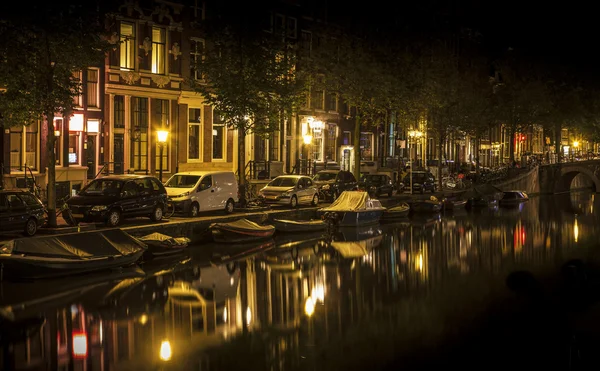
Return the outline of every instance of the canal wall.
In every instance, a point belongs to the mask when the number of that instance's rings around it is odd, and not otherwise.
[[[494,185],[504,191],[515,190],[522,190],[531,195],[540,194],[539,173],[539,167],[534,167],[529,171],[525,173],[519,175],[514,178],[500,182]]]

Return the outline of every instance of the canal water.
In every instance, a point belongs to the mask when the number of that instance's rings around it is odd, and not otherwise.
[[[320,233],[283,236],[265,242],[233,247],[211,244],[192,247],[187,256],[153,261],[117,272],[88,275],[33,283],[2,283],[0,293],[0,334],[2,370],[42,369],[47,370],[295,370],[422,369],[457,366],[463,369],[527,368],[566,369],[572,365],[594,363],[600,339],[599,310],[589,289],[600,258],[600,195],[585,191],[566,195],[533,197],[530,201],[511,208],[499,207],[430,216],[416,216],[390,224],[332,232],[324,237]]]

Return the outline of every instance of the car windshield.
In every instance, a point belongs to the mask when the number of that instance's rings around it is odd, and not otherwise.
[[[86,195],[98,195],[110,193],[120,193],[122,187],[124,182],[122,180],[108,179],[95,179],[86,186],[79,194]]]
[[[279,187],[292,187],[296,185],[298,181],[298,178],[284,177],[280,177],[282,178],[276,178],[268,184],[268,186]]]
[[[335,173],[325,172],[321,172],[323,173],[318,173],[314,176],[313,180],[318,181],[328,181],[333,180],[335,179],[337,174]]]
[[[165,185],[166,187],[177,188],[190,188],[194,187],[200,178],[200,175],[175,175],[171,177]]]

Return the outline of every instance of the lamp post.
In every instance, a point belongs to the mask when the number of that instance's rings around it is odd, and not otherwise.
[[[423,134],[421,131],[417,130],[411,130],[408,132],[409,138],[414,139],[419,139],[421,138]],[[409,157],[411,157],[410,176],[409,174],[410,180],[410,193],[412,196],[413,192],[413,179],[412,174],[415,161],[413,161],[412,156]],[[417,156],[415,152],[415,160]],[[408,154],[410,155],[411,150]]]
[[[306,146],[311,144],[312,140],[312,135],[308,134],[305,134],[303,137],[303,146]],[[305,173],[308,174],[308,165],[309,153],[307,149],[307,155],[305,161],[306,166],[305,169]]]
[[[164,130],[158,130],[157,132],[157,136],[159,147],[159,179],[162,184],[163,161],[163,149],[167,142],[169,132],[168,131],[163,129]]]

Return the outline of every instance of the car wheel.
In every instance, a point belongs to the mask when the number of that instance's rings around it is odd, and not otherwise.
[[[313,206],[317,206],[318,204],[319,199],[318,194],[315,194],[313,197],[311,204]]]
[[[120,224],[121,220],[121,214],[119,210],[115,209],[114,209],[109,212],[107,219],[106,224],[111,227],[115,227]]]
[[[225,208],[225,212],[226,214],[230,214],[233,213],[234,209],[234,202],[232,199],[228,199],[230,200],[227,200]]]
[[[28,219],[25,225],[24,233],[26,236],[30,236],[30,237],[35,235],[37,231],[37,222],[35,218],[31,218],[29,219]]]
[[[192,217],[197,217],[199,214],[199,205],[197,202],[193,202],[190,208],[189,212],[189,216]]]
[[[161,221],[163,217],[163,208],[161,205],[157,205],[153,210],[152,214],[150,215],[150,219],[155,222]]]
[[[298,202],[297,197],[296,195],[293,195],[290,202],[290,207],[295,208],[298,206]]]

